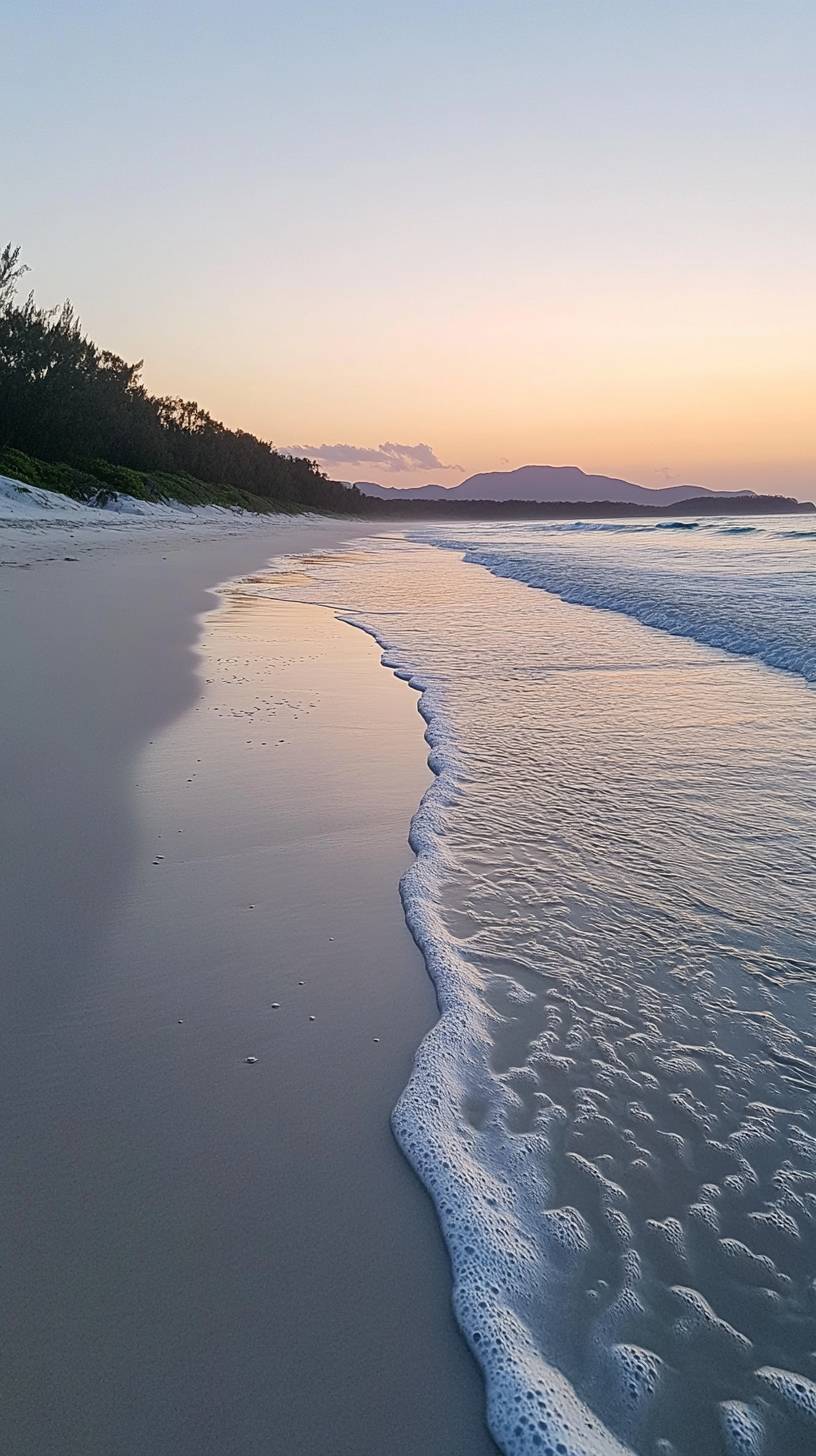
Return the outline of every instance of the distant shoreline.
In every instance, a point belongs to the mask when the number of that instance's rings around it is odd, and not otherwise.
[[[261,499],[187,477],[110,470],[109,476],[101,462],[94,463],[95,475],[8,451],[0,454],[0,519],[4,498],[8,515],[43,515],[43,508],[62,506],[72,514],[78,509],[101,518],[120,511],[135,515],[177,511],[222,512],[225,519],[265,520],[286,515],[294,522],[312,513],[307,506]],[[481,520],[540,519],[670,519],[675,517],[814,514],[816,505],[785,496],[767,495],[701,496],[661,505],[603,499],[584,501],[479,500],[457,497],[449,500],[408,497],[394,489],[394,499],[365,495],[356,488],[354,506],[336,519],[372,522],[466,519]],[[327,515],[326,508],[317,507],[319,514]]]
[[[747,495],[731,497],[697,497],[669,505],[655,506],[606,500],[537,502],[528,500],[420,500],[414,499],[389,501],[373,497],[377,508],[370,516],[413,520],[424,517],[430,520],[455,518],[496,520],[507,519],[562,519],[586,517],[602,519],[622,519],[744,515],[809,514],[816,512],[816,504],[784,496]]]

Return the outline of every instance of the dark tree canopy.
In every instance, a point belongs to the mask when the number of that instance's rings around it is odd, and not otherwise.
[[[20,260],[20,248],[8,244],[0,254],[0,450],[16,450],[45,460],[93,470],[96,461],[162,475],[187,475],[215,486],[230,486],[268,503],[354,513],[365,507],[359,491],[328,480],[313,461],[277,453],[270,443],[242,430],[229,429],[192,401],[150,395],[141,380],[142,362],[130,363],[93,343],[85,334],[70,301],[55,309],[40,308],[31,293],[21,302],[17,300],[18,283],[27,270]]]

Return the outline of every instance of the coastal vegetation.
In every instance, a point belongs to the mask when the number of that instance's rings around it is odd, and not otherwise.
[[[0,474],[46,490],[57,492],[88,504],[104,507],[121,495],[149,502],[177,502],[186,506],[213,505],[262,513],[303,510],[302,504],[282,499],[262,496],[226,485],[210,484],[185,473],[136,470],[97,458],[78,466],[61,461],[46,461],[15,449],[0,449]]]
[[[18,248],[8,243],[0,253],[0,471],[82,500],[104,499],[105,494],[126,493],[145,499],[242,506],[251,510],[314,510],[356,514],[366,505],[359,491],[328,480],[313,461],[277,452],[270,443],[248,432],[228,428],[191,400],[150,395],[142,379],[142,361],[132,364],[88,338],[69,300],[57,308],[40,307],[32,294],[17,298],[26,270]]]

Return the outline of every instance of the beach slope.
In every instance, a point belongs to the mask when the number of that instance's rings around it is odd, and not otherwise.
[[[333,548],[360,523],[268,523],[227,535],[216,527],[68,535],[66,526],[1,532],[0,602],[0,670],[4,687],[2,923],[4,927],[3,1160],[0,1235],[10,1257],[4,1304],[3,1444],[22,1456],[63,1456],[66,1451],[115,1451],[123,1456],[246,1456],[278,1452],[479,1456],[494,1449],[483,1426],[481,1382],[451,1318],[449,1270],[430,1204],[391,1140],[387,1119],[435,1011],[431,987],[403,920],[397,881],[408,860],[407,827],[429,775],[414,693],[380,668],[375,644],[325,610],[253,598],[237,585],[215,598],[212,586],[262,567],[274,553]]]

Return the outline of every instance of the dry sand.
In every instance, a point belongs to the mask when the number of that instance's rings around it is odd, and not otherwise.
[[[0,1236],[6,1255],[2,1443],[17,1456],[301,1456],[483,1456],[494,1450],[483,1424],[481,1382],[450,1316],[449,1271],[431,1207],[390,1137],[387,1115],[406,1079],[415,1047],[436,1014],[431,989],[403,921],[396,882],[407,861],[407,824],[429,776],[413,692],[380,668],[375,644],[325,611],[228,593],[217,611],[208,587],[261,566],[273,553],[331,546],[361,527],[315,522],[224,536],[158,529],[67,543],[56,525],[1,543],[0,616],[4,870],[0,886],[3,933],[3,1171]]]

